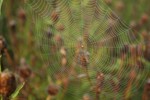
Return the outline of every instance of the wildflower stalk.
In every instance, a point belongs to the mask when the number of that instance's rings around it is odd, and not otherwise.
[[[1,65],[2,63],[1,59],[2,55],[0,53],[0,74],[2,71]]]
[[[85,71],[86,75],[89,82],[91,86],[93,86],[91,81],[90,77],[87,66],[85,69]]]
[[[0,0],[0,16],[1,14],[1,5],[2,7],[3,0]]]
[[[1,58],[2,56],[0,51],[0,75],[2,71],[1,64]],[[3,98],[1,94],[0,96],[0,100],[3,100]]]
[[[82,38],[83,38],[83,42],[82,49],[84,46],[84,48],[87,52],[87,44],[88,38],[88,34],[85,30],[85,32]],[[93,86],[91,81],[90,76],[88,70],[88,64],[85,68],[85,72],[88,80],[91,86]]]

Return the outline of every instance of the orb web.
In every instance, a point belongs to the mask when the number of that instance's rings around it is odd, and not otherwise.
[[[59,84],[61,88],[62,96],[66,100],[68,95],[76,100],[81,99],[83,95],[87,93],[94,99],[96,94],[95,89],[98,88],[100,89],[99,98],[112,99],[112,98],[121,99],[126,98],[126,94],[130,91],[134,92],[134,91],[138,90],[143,83],[142,79],[139,77],[146,77],[147,73],[147,68],[143,67],[143,62],[140,60],[143,59],[143,49],[141,40],[140,36],[129,27],[101,0],[28,0],[26,3],[26,9],[30,12],[30,16],[32,16],[33,22],[35,26],[36,31],[35,35],[37,46],[40,50],[40,54],[44,62],[49,66],[48,70],[49,74],[54,82],[57,83],[57,79],[62,81],[64,79],[69,80],[69,84],[67,88]],[[102,76],[99,80],[97,75]]]

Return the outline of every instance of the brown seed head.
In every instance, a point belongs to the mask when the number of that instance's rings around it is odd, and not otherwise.
[[[21,66],[19,69],[19,75],[24,79],[26,79],[30,77],[31,73],[32,73],[30,68],[27,66]]]
[[[22,9],[19,9],[18,13],[18,17],[23,21],[27,20],[26,19],[26,15],[25,10],[21,8]]]
[[[105,3],[109,5],[112,4],[112,0],[105,0]]]
[[[96,89],[95,89],[97,93],[100,93],[103,87],[104,81],[104,74],[100,72],[98,72],[96,78],[97,78],[96,83]]]
[[[61,61],[61,65],[64,66],[66,66],[67,62],[67,61],[66,57],[62,57]]]
[[[63,43],[63,39],[61,35],[60,34],[56,34],[54,37],[54,40],[56,44],[56,47],[57,49],[61,47]]]
[[[132,79],[135,79],[136,75],[136,71],[135,70],[131,70],[130,75],[129,73],[129,77]]]
[[[54,96],[58,94],[59,90],[58,86],[54,85],[49,85],[48,90],[47,90],[49,95],[50,95]]]
[[[63,24],[60,24],[56,26],[56,29],[59,31],[63,31],[65,29]]]
[[[140,34],[142,34],[142,36],[146,42],[148,39],[148,32],[146,31],[144,31]]]
[[[143,14],[140,20],[140,24],[142,25],[148,22],[149,18],[150,17],[146,14]]]
[[[116,4],[116,8],[118,11],[122,11],[123,10],[125,6],[123,2],[122,1],[118,1]]]
[[[6,71],[8,72],[5,71],[5,72],[0,73],[0,94],[5,97],[8,97],[15,91],[16,87],[16,79],[14,75],[10,72]]]
[[[51,14],[51,18],[53,22],[56,22],[57,21],[59,17],[57,12],[55,11],[54,10]]]
[[[66,56],[67,52],[66,54],[66,48],[65,47],[61,47],[60,52],[62,56]]]

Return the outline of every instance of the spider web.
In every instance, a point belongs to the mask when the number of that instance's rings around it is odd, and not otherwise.
[[[140,68],[140,64],[142,67],[142,63],[137,61],[143,58],[143,55],[140,46],[142,45],[140,36],[137,35],[131,28],[124,24],[120,18],[101,0],[28,0],[26,3],[26,8],[30,13],[33,19],[32,19],[35,25],[36,30],[35,37],[38,45],[37,45],[41,52],[41,56],[43,60],[43,62],[49,66],[48,70],[49,74],[54,82],[56,82],[58,77],[65,78],[69,79],[69,85],[65,96],[65,100],[67,100],[67,96],[74,98],[77,100],[81,99],[84,94],[89,93],[93,99],[95,94],[92,89],[96,84],[97,81],[96,76],[98,72],[102,73],[104,76],[102,90],[100,94],[100,98],[106,99],[110,99],[114,98],[118,99],[122,99],[126,96],[124,91],[129,91],[128,87],[132,86],[131,90],[133,92],[139,89],[143,82],[140,78],[141,77],[145,78],[148,72],[146,68]],[[83,51],[84,56],[87,56],[89,64],[85,68],[81,65],[82,61],[81,62],[77,55],[77,51]],[[61,62],[62,58],[60,51],[64,47],[66,51],[66,57],[67,63],[63,67]],[[91,83],[91,85],[85,73],[86,70],[88,72]],[[62,30],[58,30],[57,27],[63,25],[64,29]],[[59,14],[53,18],[51,17],[53,13]],[[61,90],[63,91],[63,85]],[[83,50],[82,45],[84,48]]]

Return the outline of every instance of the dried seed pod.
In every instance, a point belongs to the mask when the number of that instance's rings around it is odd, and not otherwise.
[[[122,2],[124,1],[118,1],[116,4],[116,8],[118,11],[122,11],[125,7],[124,3]]]
[[[66,66],[67,62],[66,56],[65,58],[64,56],[61,60],[61,62],[62,66]]]
[[[24,24],[26,20],[26,15],[25,10],[21,8],[21,9],[18,10],[18,16],[22,23],[24,26]]]
[[[55,11],[54,10],[51,14],[51,18],[53,22],[56,22],[58,20],[59,16],[57,12]]]
[[[144,31],[141,33],[143,38],[144,38],[145,42],[148,40],[148,32],[146,31]]]
[[[131,29],[135,30],[139,30],[140,29],[140,25],[135,21],[131,21],[130,24]]]
[[[130,79],[135,79],[137,74],[135,70],[131,70],[131,71],[129,75]]]
[[[32,73],[30,68],[27,66],[22,66],[18,69],[19,71],[19,75],[24,79],[26,79],[30,77],[31,73]]]
[[[84,67],[86,67],[88,63],[87,58],[86,60],[85,56],[81,56],[80,61],[81,65]]]
[[[5,97],[8,97],[15,91],[16,87],[16,79],[14,75],[10,72],[9,71],[5,71],[1,73],[0,74],[0,94]]]
[[[96,78],[96,92],[99,93],[101,92],[104,82],[104,74],[99,72],[98,71]]]
[[[65,47],[61,47],[60,52],[62,56],[66,56],[66,48]]]
[[[49,84],[48,89],[47,91],[49,95],[54,96],[58,94],[59,90],[58,86],[54,85],[50,85]]]
[[[20,62],[20,66],[18,70],[20,76],[25,80],[25,79],[29,78],[32,72],[31,70],[26,62],[25,58],[21,58]]]
[[[54,37],[54,39],[56,43],[57,47],[61,48],[59,47],[62,46],[63,42],[62,36],[60,34],[56,34]]]
[[[112,0],[105,0],[105,3],[109,5],[112,4]]]
[[[55,35],[54,39],[55,37],[55,41],[60,42],[62,41],[62,38],[60,34],[56,34],[58,35]]]
[[[56,29],[59,31],[63,31],[65,29],[63,24],[60,24],[56,26]]]
[[[146,14],[143,14],[140,20],[140,25],[142,25],[148,22],[149,18],[150,17]]]
[[[87,67],[87,66],[89,62],[89,56],[88,58],[89,54],[89,53],[83,50],[80,50],[77,54],[76,60],[77,58],[77,63],[83,67]]]

